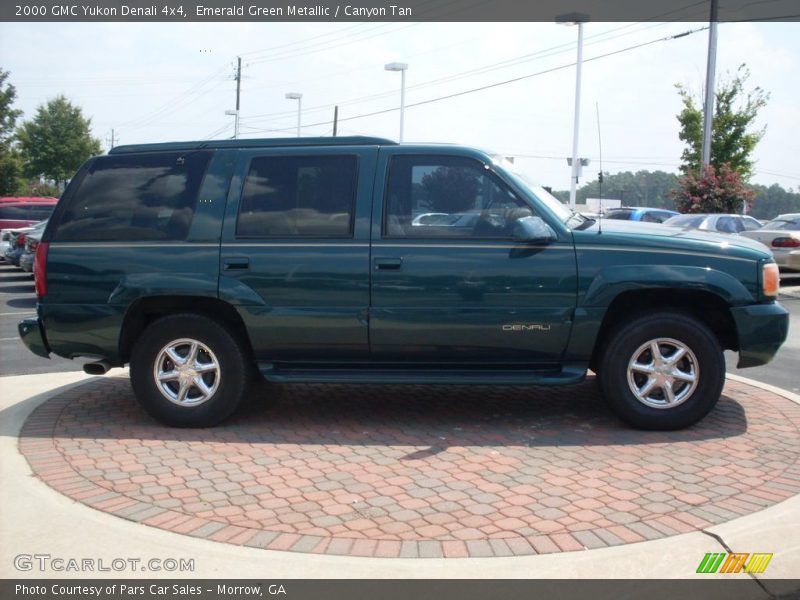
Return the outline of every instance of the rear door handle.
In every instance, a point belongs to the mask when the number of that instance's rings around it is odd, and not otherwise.
[[[232,257],[230,258],[225,258],[223,261],[223,266],[224,270],[241,270],[249,268],[249,259],[246,257]]]
[[[375,270],[380,270],[384,271],[393,270],[400,270],[402,266],[402,258],[396,258],[378,257],[374,259],[374,266]]]

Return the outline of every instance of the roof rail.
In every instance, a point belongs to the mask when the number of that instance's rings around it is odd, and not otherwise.
[[[365,136],[343,136],[339,137],[308,137],[219,140],[176,142],[125,145],[117,146],[109,150],[109,154],[120,154],[165,151],[200,150],[202,149],[249,148],[296,147],[331,146],[376,145],[398,145],[395,141],[385,138]]]

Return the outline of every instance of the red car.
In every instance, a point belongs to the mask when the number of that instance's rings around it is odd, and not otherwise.
[[[48,203],[57,202],[58,199],[53,197],[0,197],[0,205],[4,204],[15,203],[31,203],[29,202],[38,203]]]
[[[58,201],[55,197],[31,202],[0,203],[0,229],[19,228],[25,227],[49,218]]]

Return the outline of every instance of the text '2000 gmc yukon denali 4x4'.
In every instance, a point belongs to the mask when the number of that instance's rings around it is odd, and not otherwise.
[[[671,429],[688,426],[705,416],[719,399],[725,378],[724,348],[738,351],[740,367],[768,363],[787,336],[789,314],[776,301],[779,273],[767,249],[750,240],[625,221],[597,222],[570,211],[541,188],[529,183],[503,160],[470,148],[441,145],[399,145],[383,138],[339,138],[218,141],[124,146],[86,162],[70,183],[49,222],[37,252],[38,317],[19,324],[21,337],[34,354],[96,358],[86,369],[94,374],[128,364],[136,397],[151,415],[172,426],[210,426],[233,414],[258,374],[270,381],[554,385],[581,382],[590,367],[597,375],[605,399],[618,416],[636,428]]]

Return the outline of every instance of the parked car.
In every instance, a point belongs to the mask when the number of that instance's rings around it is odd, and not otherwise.
[[[30,228],[30,230],[26,232],[24,240],[24,249],[19,258],[19,267],[26,272],[33,272],[35,252],[45,228],[47,222],[43,221]]]
[[[743,232],[742,235],[758,241],[766,245],[772,252],[775,260],[779,267],[791,271],[800,271],[800,213],[794,213],[780,215],[759,229]]]
[[[25,250],[25,244],[28,233],[34,231],[34,227],[24,227],[19,229],[13,229],[9,230],[9,239],[4,251],[4,259],[8,262],[16,266],[20,266],[20,259]]]
[[[606,219],[638,221],[656,223],[662,223],[671,217],[681,214],[676,211],[666,209],[642,207],[621,207],[608,209],[604,214],[602,218]]]
[[[0,204],[9,204],[32,203],[38,203],[51,204],[56,203],[58,199],[53,197],[0,197]]]
[[[611,408],[635,428],[674,429],[691,425],[708,413],[719,399],[725,378],[724,348],[738,351],[740,368],[768,363],[788,335],[788,312],[777,302],[779,271],[766,247],[750,239],[612,220],[599,224],[578,214],[516,172],[507,160],[461,146],[397,144],[380,138],[342,137],[213,141],[123,146],[86,162],[72,180],[46,228],[36,253],[37,316],[19,323],[21,340],[36,355],[95,358],[83,369],[95,375],[128,363],[135,397],[152,416],[172,426],[212,426],[236,411],[256,373],[273,382],[308,382],[557,385],[582,382],[591,367]],[[478,215],[469,226],[413,225],[420,214]]]
[[[761,223],[753,217],[735,214],[682,214],[671,218],[664,222],[665,225],[690,229],[696,229],[721,233],[735,234],[758,229],[762,227]]]
[[[6,203],[0,204],[0,230],[6,230],[24,228],[49,218],[53,211],[57,203],[58,199],[48,199],[47,201],[35,202],[28,202]],[[4,233],[1,241],[7,241],[8,237],[8,233]]]

